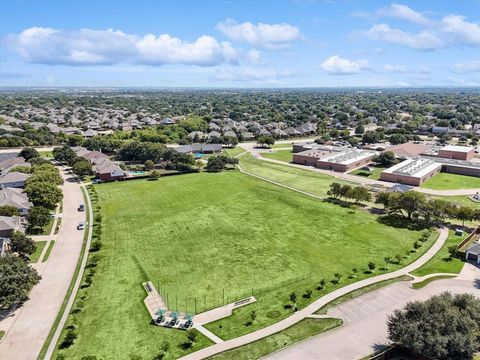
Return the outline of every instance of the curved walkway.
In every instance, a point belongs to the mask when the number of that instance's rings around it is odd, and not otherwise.
[[[61,307],[73,277],[83,242],[84,232],[75,229],[79,222],[85,220],[85,213],[77,211],[78,205],[83,202],[80,186],[75,182],[67,181],[61,187],[64,195],[63,202],[63,214],[62,221],[56,241],[49,258],[42,270],[40,283],[33,288],[29,295],[29,300],[25,302],[23,306],[16,311],[0,321],[0,329],[8,331],[0,344],[0,359],[11,359],[34,360],[38,355]],[[62,171],[62,176],[66,179],[71,176]]]
[[[406,274],[420,267],[430,260],[442,247],[448,236],[448,228],[441,228],[439,236],[435,242],[422,256],[412,263],[401,269],[388,273],[369,278],[346,286],[336,290],[318,299],[306,307],[279,322],[248,334],[216,344],[183,357],[182,359],[196,360],[201,359],[253,342],[281,331],[297,323],[303,319],[310,316],[323,306],[339,297],[344,295],[350,292],[378,282],[395,278]]]

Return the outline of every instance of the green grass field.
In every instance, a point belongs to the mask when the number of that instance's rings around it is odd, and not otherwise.
[[[286,143],[279,143],[275,144],[270,148],[274,149],[283,148],[288,148],[292,149],[294,147],[292,146],[293,140],[292,142]]]
[[[231,157],[234,157],[243,153],[247,151],[246,150],[239,146],[234,147],[236,148],[230,149],[225,149],[224,152]]]
[[[291,187],[319,196],[326,197],[329,185],[334,182],[345,184],[356,185],[353,183],[339,180],[334,177],[312,171],[300,169],[290,166],[272,163],[256,159],[248,153],[239,158],[242,169],[248,172]]]
[[[231,301],[247,294],[254,288],[269,286],[276,288],[279,283],[310,273],[312,277],[256,296],[259,302],[236,310],[230,318],[211,324],[216,334],[226,339],[261,328],[289,315],[290,311],[283,308],[292,289],[298,293],[298,306],[303,307],[317,297],[335,288],[371,275],[360,273],[357,279],[348,279],[348,273],[354,266],[364,271],[369,260],[381,265],[384,257],[405,253],[420,236],[419,232],[384,225],[377,221],[377,217],[363,211],[352,212],[348,209],[311,198],[247,176],[235,171],[216,174],[204,173],[162,178],[158,181],[143,180],[96,185],[102,216],[102,248],[93,283],[80,300],[83,311],[75,316],[78,323],[78,338],[72,347],[63,351],[68,358],[80,358],[87,355],[96,355],[103,358],[128,359],[131,353],[150,360],[159,350],[161,342],[167,341],[172,345],[166,358],[175,358],[187,353],[178,346],[185,341],[185,333],[152,326],[143,302],[145,295],[141,282],[149,278],[168,292],[171,307],[184,310],[185,296],[198,297],[200,309],[202,294],[216,294],[217,304],[224,291]],[[328,279],[325,291],[315,291],[311,299],[300,296],[306,288],[313,288],[321,277]],[[257,311],[257,319],[252,326],[244,326],[245,320],[253,309]],[[336,271],[344,275],[340,285],[333,285],[330,281]],[[209,340],[200,335],[193,350],[208,345]],[[409,256],[409,262],[416,258],[429,246],[425,244],[422,250]],[[387,271],[392,271],[399,266],[391,265]],[[187,300],[190,312],[194,305]]]
[[[35,241],[36,249],[34,253],[30,255],[30,262],[32,263],[36,263],[39,259],[44,248],[47,242],[47,241]]]
[[[464,176],[455,174],[445,173],[441,173],[436,175],[429,180],[422,184],[421,187],[438,190],[459,189],[463,189],[480,188],[480,178],[475,177],[471,176]]]
[[[258,359],[271,353],[293,344],[341,325],[343,320],[333,318],[317,319],[306,318],[298,323],[278,333],[252,343],[225,352],[208,358],[210,360],[243,360]]]
[[[376,180],[380,179],[381,173],[384,169],[385,171],[385,167],[375,166],[370,174],[369,172],[368,172],[364,170],[358,169],[351,172],[350,174],[355,175],[361,176]]]
[[[413,275],[419,276],[423,276],[434,273],[459,273],[463,267],[464,263],[461,259],[457,258],[451,258],[448,249],[451,246],[455,246],[459,244],[468,234],[464,232],[463,236],[457,236],[453,230],[449,230],[449,235],[445,243],[437,254],[425,264],[421,267],[413,272]]]
[[[274,152],[264,152],[260,155],[266,158],[273,159],[286,162],[292,162],[293,158],[293,154],[291,150],[278,150]]]

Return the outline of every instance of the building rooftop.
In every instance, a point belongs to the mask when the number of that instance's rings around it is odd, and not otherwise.
[[[437,169],[443,165],[437,162],[432,159],[428,158],[421,158],[417,157],[408,159],[385,170],[382,172],[407,176],[416,177],[420,178]]]
[[[376,154],[375,152],[367,150],[351,149],[346,149],[346,150],[337,154],[323,158],[322,161],[347,165],[359,161],[375,156]]]
[[[458,152],[467,153],[475,149],[474,148],[474,147],[465,146],[451,145],[447,145],[440,150],[443,151],[449,151]]]

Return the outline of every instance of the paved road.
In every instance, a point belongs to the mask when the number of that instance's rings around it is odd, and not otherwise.
[[[9,317],[0,321],[0,329],[8,331],[0,345],[0,359],[31,360],[36,359],[55,319],[63,301],[68,288],[72,279],[81,249],[84,232],[75,230],[79,221],[85,221],[85,213],[77,211],[78,204],[83,203],[82,193],[79,184],[66,181],[62,187],[64,195],[63,206],[63,217],[61,227],[54,247],[51,254],[42,271],[42,281],[31,290],[30,299],[23,306]]]
[[[419,290],[412,289],[409,283],[404,282],[396,283],[366,294],[344,303],[335,308],[329,310],[327,315],[344,319],[344,325],[327,333],[318,335],[292,346],[269,355],[264,359],[275,360],[288,360],[292,359],[313,360],[342,360],[357,359],[367,356],[388,343],[387,336],[387,316],[397,309],[403,308],[407,302],[418,300],[425,300],[432,296],[448,290],[453,293],[470,293],[480,298],[480,290],[476,284],[475,279],[480,279],[480,270],[476,267],[474,279],[462,275],[457,279],[438,280]]]
[[[320,308],[335,299],[352,291],[382,281],[398,277],[413,271],[423,265],[435,255],[442,246],[448,236],[448,228],[441,228],[439,236],[435,243],[417,260],[403,268],[393,272],[383,274],[350,284],[334,291],[318,299],[309,305],[285,319],[264,328],[245,335],[210,346],[188,355],[181,359],[203,359],[218,353],[250,343],[276,333],[293,325],[312,314]]]

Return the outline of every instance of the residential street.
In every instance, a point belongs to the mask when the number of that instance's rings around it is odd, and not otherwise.
[[[0,345],[0,359],[35,360],[40,351],[60,308],[73,276],[83,242],[84,232],[76,229],[77,224],[81,221],[85,221],[85,212],[77,212],[78,205],[83,202],[80,185],[75,182],[66,181],[62,188],[64,196],[63,201],[63,213],[61,227],[51,254],[47,262],[42,267],[41,271],[42,279],[38,285],[34,287],[30,295],[30,299],[18,310],[6,318],[0,321],[0,329],[8,331]],[[62,176],[66,179],[69,176],[62,172]]]
[[[329,310],[328,315],[344,319],[344,325],[327,333],[316,336],[265,357],[270,360],[310,359],[341,360],[357,359],[362,358],[374,352],[387,342],[387,316],[396,309],[400,309],[408,302],[418,300],[425,300],[436,294],[446,291],[454,293],[470,293],[480,298],[480,290],[476,281],[480,276],[480,270],[470,264],[466,264],[460,276],[454,279],[438,280],[419,290],[412,289],[407,282],[396,283],[366,294],[344,303],[337,307]]]

